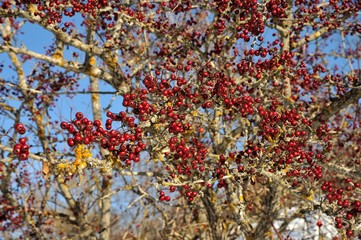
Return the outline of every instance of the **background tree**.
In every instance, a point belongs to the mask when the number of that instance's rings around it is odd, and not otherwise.
[[[308,237],[360,238],[360,186],[361,130],[360,14],[361,4],[358,0],[338,1],[275,0],[213,1],[146,1],[2,0],[0,7],[0,72],[1,149],[0,170],[0,228],[4,239],[24,238],[123,239],[279,239]],[[88,109],[84,110],[80,99],[89,99]],[[33,49],[32,44],[42,42],[43,48]],[[37,36],[38,32],[44,33],[44,39]],[[30,34],[27,29],[38,29]]]

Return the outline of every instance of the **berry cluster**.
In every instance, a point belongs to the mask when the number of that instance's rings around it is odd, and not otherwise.
[[[167,161],[172,163],[172,168],[169,164],[166,169],[169,173],[169,179],[181,178],[182,179],[187,179],[191,181],[197,179],[203,179],[205,176],[204,172],[205,170],[206,164],[205,160],[207,152],[206,148],[197,138],[193,138],[188,140],[184,139],[179,139],[175,137],[171,137],[168,142],[169,146],[170,152],[166,153]],[[188,184],[186,184],[178,189],[180,193],[187,197],[188,201],[193,201],[196,196],[197,196],[197,192],[192,190]],[[173,185],[170,189],[171,192],[176,190]]]
[[[353,222],[357,220],[360,215],[361,217],[361,201],[355,197],[356,190],[361,188],[361,184],[353,181],[349,178],[344,178],[342,186],[338,186],[336,182],[328,181],[324,181],[320,189],[325,193],[325,200],[329,200],[323,203],[331,209],[337,209],[331,214],[338,216],[335,219],[335,225],[337,229],[342,229],[346,228],[346,233],[348,237],[353,237],[353,232],[351,228]]]
[[[16,123],[14,127],[16,131],[17,132],[22,135],[26,133],[26,129],[24,125],[21,123]]]
[[[30,146],[27,144],[27,138],[19,138],[18,143],[16,143],[13,147],[13,153],[17,156],[19,160],[23,161],[28,159]],[[24,125],[21,123],[17,123],[14,127],[16,132],[17,132],[22,135],[26,133],[26,129]]]
[[[29,154],[29,150],[30,148],[28,144],[27,146],[27,138],[19,138],[18,144],[17,142],[13,147],[13,153],[17,156],[19,160],[23,161],[28,159]]]
[[[169,202],[171,200],[170,196],[166,196],[164,192],[165,191],[160,191],[159,194],[159,200],[161,201],[165,201]]]
[[[186,71],[182,64],[169,64],[163,63],[161,68],[155,70],[154,75],[146,75],[143,81],[145,88],[124,96],[123,106],[133,109],[132,113],[142,121],[151,120],[153,115],[157,115],[162,126],[167,129],[170,134],[168,145],[170,151],[163,154],[170,164],[165,168],[170,172],[168,181],[177,178],[191,181],[195,179],[207,179],[203,172],[210,166],[206,161],[207,149],[194,132],[192,134],[192,127],[197,124],[193,118],[191,122],[185,122],[187,114],[194,114],[190,109],[214,109],[217,105],[229,110],[229,115],[222,116],[224,121],[230,121],[238,114],[242,117],[258,115],[261,117],[259,134],[262,138],[255,142],[249,141],[244,150],[237,153],[229,153],[228,157],[221,155],[216,165],[211,168],[214,177],[218,180],[217,188],[227,188],[227,183],[222,178],[229,173],[230,165],[225,163],[227,159],[233,159],[239,172],[254,175],[257,171],[254,164],[260,161],[261,153],[266,160],[270,172],[276,172],[281,171],[285,173],[285,177],[291,179],[292,185],[297,185],[302,177],[312,180],[321,179],[323,175],[321,166],[316,165],[317,161],[324,161],[324,156],[320,150],[315,151],[306,144],[307,134],[305,129],[311,126],[312,122],[300,116],[299,112],[303,111],[302,106],[298,109],[285,110],[280,101],[273,100],[269,106],[262,104],[260,98],[249,96],[252,90],[235,83],[235,80],[226,76],[220,72],[213,71],[212,66],[209,62],[203,67],[198,69],[197,84],[191,81],[187,81],[182,77],[178,76],[179,71]],[[196,191],[191,190],[191,186],[187,184],[187,189],[182,186],[178,188],[179,192],[189,199],[193,201]],[[156,106],[146,101],[150,95],[160,97],[168,103],[166,105]],[[327,136],[327,127],[321,126],[318,134],[319,138]],[[292,54],[285,54],[280,61],[291,62]],[[257,64],[257,68],[273,69],[267,65]],[[194,62],[188,61],[185,66],[195,67]],[[163,75],[168,75],[169,79],[164,79]]]
[[[272,0],[268,2],[267,2],[266,6],[268,11],[272,14],[273,17],[278,18],[286,18],[285,11],[288,7],[287,1],[283,0]]]
[[[73,147],[80,144],[90,145],[98,142],[102,148],[110,151],[114,160],[122,160],[126,165],[130,165],[133,162],[140,162],[140,152],[145,149],[145,143],[142,142],[142,129],[138,127],[134,122],[134,117],[129,117],[124,111],[117,114],[110,112],[107,113],[106,128],[103,128],[99,120],[91,121],[83,116],[83,113],[77,112],[73,121],[69,122],[61,122],[60,127],[73,136],[69,138],[68,137],[67,142],[70,147]],[[121,122],[125,125],[127,125],[129,130],[126,132],[122,132],[118,130],[112,129],[112,125],[113,121],[117,121]]]

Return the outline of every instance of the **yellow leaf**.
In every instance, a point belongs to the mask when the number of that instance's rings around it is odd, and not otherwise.
[[[124,188],[124,190],[132,190],[133,187],[130,185],[126,185]]]
[[[211,190],[210,193],[210,199],[212,203],[216,203],[218,200],[218,196],[215,192]]]
[[[37,11],[37,8],[35,4],[29,4],[28,7],[29,12],[33,14],[34,13]]]
[[[234,162],[235,160],[235,158],[228,157],[227,160],[229,162]]]
[[[216,116],[219,117],[223,115],[222,111],[216,111]]]
[[[161,152],[157,152],[156,155],[157,160],[160,160],[158,161],[164,162],[164,156]]]
[[[313,192],[311,189],[310,191],[303,193],[302,192],[302,197],[307,200],[310,201],[312,201],[314,199],[313,196]]]
[[[88,148],[83,144],[81,144],[77,145],[77,146],[74,151],[75,151],[75,154],[76,158],[87,158],[92,156],[92,154]]]
[[[64,43],[64,42],[57,38],[56,39],[54,52],[52,57],[55,59],[63,59]]]
[[[229,231],[227,230],[231,229],[232,225],[232,221],[231,221],[227,219],[225,219],[224,221],[223,219],[222,226],[224,230],[225,231]]]
[[[308,196],[304,199],[311,201],[313,200],[313,196],[311,195]]]
[[[116,68],[118,65],[118,61],[116,57],[114,56],[110,56],[104,59],[104,60],[107,66],[112,70],[116,69]]]
[[[267,231],[265,234],[265,236],[269,237],[269,239],[272,239],[273,238],[273,234],[272,231]]]
[[[153,125],[153,126],[156,131],[160,129],[161,128],[161,124],[157,123]]]
[[[96,63],[96,58],[93,56],[89,58],[89,65],[94,66]]]
[[[274,143],[274,140],[270,137],[272,136],[266,135],[267,138],[270,143]]]
[[[87,165],[85,161],[84,163],[84,160],[92,156],[92,154],[90,150],[83,144],[78,144],[74,150],[75,154],[75,160],[74,165],[80,169],[82,169],[86,167]]]
[[[56,170],[59,173],[65,174],[64,173],[71,175],[75,173],[77,169],[76,166],[75,166],[71,163],[61,163],[57,165]]]
[[[53,55],[51,56],[55,59],[62,59],[63,57],[63,53],[59,51],[55,51]]]

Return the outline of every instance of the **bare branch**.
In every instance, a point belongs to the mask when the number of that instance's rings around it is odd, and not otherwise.
[[[361,89],[357,88],[354,88],[339,98],[334,100],[326,107],[319,113],[316,116],[313,120],[312,128],[315,130],[322,124],[323,124],[329,120],[330,118],[334,116],[349,105],[357,102],[361,97]]]

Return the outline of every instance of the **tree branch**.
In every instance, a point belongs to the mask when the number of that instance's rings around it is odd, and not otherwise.
[[[361,97],[361,89],[359,88],[354,88],[345,94],[341,97],[333,101],[319,113],[317,114],[313,120],[312,128],[315,130],[321,125],[325,123],[327,121],[333,116],[349,105],[358,101]]]
[[[76,73],[81,73],[98,78],[102,79],[111,84],[113,84],[113,79],[112,75],[108,73],[103,69],[98,68],[96,67],[92,67],[91,71],[86,71],[86,67],[81,64],[69,61],[67,61],[64,59],[59,59],[48,56],[31,51],[25,48],[26,47],[19,48],[12,46],[4,45],[0,45],[0,52],[3,51],[10,53],[8,54],[14,53],[18,54],[22,54],[30,56],[39,60],[45,61],[51,64],[53,64],[66,69],[70,71],[72,71]]]

